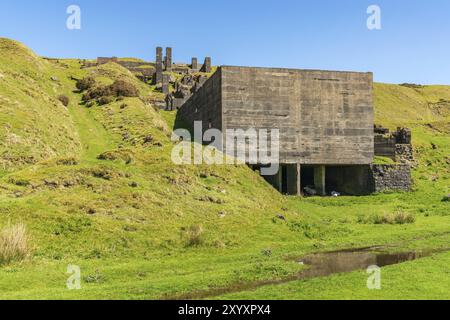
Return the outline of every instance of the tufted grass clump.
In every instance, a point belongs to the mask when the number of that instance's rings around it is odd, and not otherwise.
[[[412,224],[416,221],[416,217],[410,213],[406,213],[402,211],[398,211],[392,214],[387,213],[383,214],[373,214],[369,216],[362,216],[358,217],[358,223],[363,224],[388,225],[395,225]]]
[[[204,231],[202,226],[200,225],[193,225],[188,228],[182,228],[182,233],[186,240],[186,246],[189,247],[194,247],[202,245],[204,242],[203,235]]]
[[[22,261],[28,257],[31,253],[29,245],[29,237],[27,231],[26,226],[22,224],[18,224],[13,226],[9,226],[2,229],[0,233],[0,265],[5,265],[13,262]]]

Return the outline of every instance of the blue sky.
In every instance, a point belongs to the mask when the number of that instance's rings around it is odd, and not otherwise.
[[[174,61],[190,61],[191,56],[198,56],[201,61],[205,55],[212,56],[214,65],[237,65],[291,67],[297,68],[366,71],[373,71],[376,81],[395,83],[408,82],[427,84],[450,84],[450,1],[446,0],[277,0],[145,0],[120,1],[116,0],[2,0],[0,4],[0,36],[16,39],[24,43],[42,56],[93,58],[100,56],[136,57],[150,60],[154,60],[154,49],[157,45],[174,47]],[[71,30],[66,29],[67,7],[73,4],[79,5],[82,13],[82,30]],[[381,8],[382,29],[369,31],[366,26],[367,6],[375,4]]]

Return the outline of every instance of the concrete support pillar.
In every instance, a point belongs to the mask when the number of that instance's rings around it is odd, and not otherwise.
[[[204,64],[201,71],[206,73],[210,73],[211,71],[211,59],[210,57],[206,57],[205,60]]]
[[[324,196],[326,195],[326,168],[324,165],[314,166],[314,180],[315,188],[319,195]]]
[[[162,55],[163,51],[162,47],[157,47],[156,50],[156,67],[155,80],[155,84],[162,84],[163,68],[163,59]]]
[[[298,164],[296,166],[296,170],[297,192],[297,196],[302,196],[301,185],[301,166],[302,165]]]
[[[282,174],[283,170],[281,165],[280,164],[279,170],[275,177],[276,182],[276,186],[279,192],[282,193],[283,191],[283,183]]]
[[[198,59],[195,57],[192,58],[191,67],[192,69],[197,71],[198,69]]]
[[[169,94],[169,86],[170,78],[169,74],[163,73],[162,82],[162,93],[167,94]]]
[[[166,50],[166,56],[165,63],[166,71],[172,71],[172,49],[171,47],[167,47]]]

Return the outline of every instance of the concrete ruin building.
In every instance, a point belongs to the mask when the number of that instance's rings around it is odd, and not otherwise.
[[[264,177],[283,194],[302,195],[307,189],[320,195],[326,195],[334,191],[346,194],[359,195],[391,189],[408,190],[411,184],[410,165],[374,165],[375,147],[373,94],[373,73],[243,67],[222,66],[197,90],[184,102],[179,111],[179,117],[192,126],[196,120],[207,124],[202,129],[215,128],[224,132],[228,129],[280,129],[280,170],[275,176]],[[222,151],[227,153],[225,140]],[[408,133],[404,142],[408,142]],[[255,169],[261,166],[255,165]]]
[[[311,70],[222,66],[211,76],[213,71],[211,57],[206,57],[200,66],[196,57],[191,58],[191,64],[173,63],[172,48],[167,48],[163,58],[163,47],[157,47],[155,62],[129,61],[116,58],[98,58],[97,64],[115,62],[127,68],[146,83],[150,81],[166,96],[165,101],[158,101],[158,106],[167,110],[179,110],[178,116],[191,126],[196,120],[207,124],[204,129],[215,128],[224,132],[228,129],[280,129],[280,169],[278,174],[264,178],[282,193],[299,195],[306,193],[328,194],[332,191],[357,195],[390,190],[409,190],[411,186],[411,166],[414,162],[411,133],[408,129],[400,128],[391,133],[388,129],[374,125],[374,111],[372,94],[373,78],[371,73]],[[392,159],[397,164],[374,164],[374,155]],[[262,168],[261,164],[251,165],[256,169]]]

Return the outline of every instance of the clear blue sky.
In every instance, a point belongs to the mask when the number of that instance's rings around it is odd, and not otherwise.
[[[154,60],[154,49],[157,45],[174,47],[174,61],[190,61],[191,56],[198,56],[200,60],[206,55],[212,56],[214,64],[288,67],[312,69],[327,69],[365,71],[374,71],[376,81],[396,83],[409,82],[428,84],[450,84],[450,1],[444,0],[267,0],[133,0],[126,1],[109,0],[2,0],[0,4],[0,36],[16,39],[24,43],[42,56],[93,58],[100,56],[136,57],[150,60]],[[71,31],[66,28],[66,8],[72,4],[79,5],[82,11],[82,30]],[[367,7],[374,3],[381,7],[382,30],[371,31],[366,28]]]

